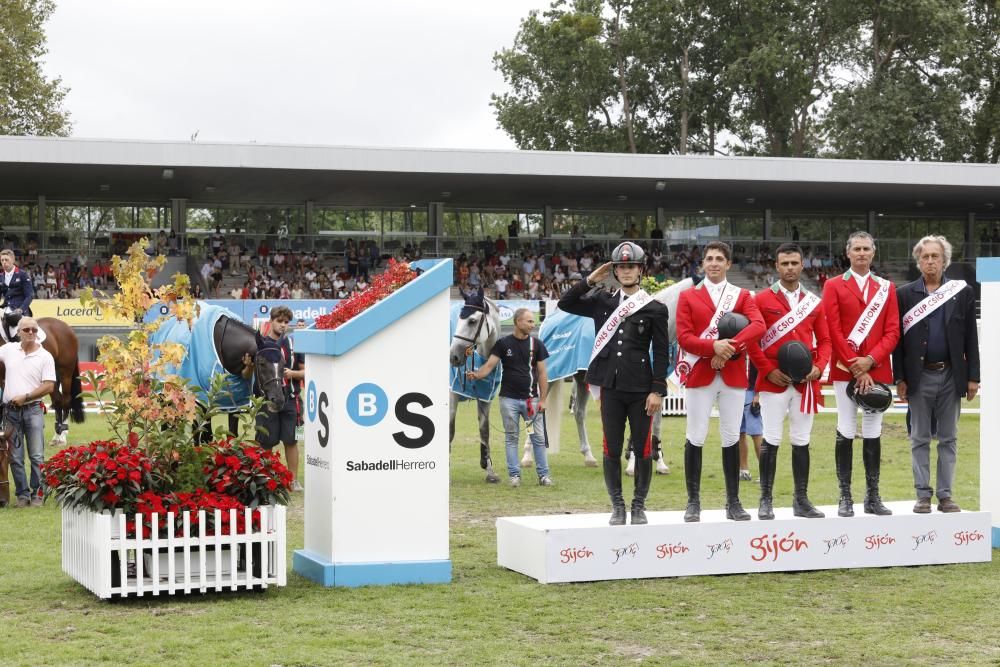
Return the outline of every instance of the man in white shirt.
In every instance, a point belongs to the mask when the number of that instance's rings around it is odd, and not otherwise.
[[[6,421],[12,428],[10,466],[15,480],[16,507],[41,506],[43,501],[43,482],[41,467],[44,457],[44,414],[40,399],[53,391],[56,379],[54,359],[50,353],[38,344],[38,324],[32,317],[23,317],[18,324],[19,343],[11,343],[0,347],[0,365],[4,370],[3,410]],[[30,487],[26,478],[24,467],[24,448],[27,447],[31,463]]]

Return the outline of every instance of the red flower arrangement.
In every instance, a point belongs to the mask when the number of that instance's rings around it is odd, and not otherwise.
[[[266,504],[288,504],[293,475],[275,453],[258,446],[243,444],[228,439],[213,443],[213,450],[203,469],[205,476],[206,486],[214,492],[231,496],[247,506],[254,508]]]
[[[193,492],[189,492],[161,494],[151,491],[144,492],[140,497],[136,507],[136,514],[141,515],[143,538],[151,537],[153,514],[157,515],[158,533],[160,537],[167,535],[168,523],[168,513],[174,513],[174,524],[175,536],[183,533],[183,512],[190,512],[189,524],[191,535],[214,536],[217,530],[223,535],[238,534],[245,534],[247,530],[245,511],[246,505],[231,496],[221,493],[208,492],[200,488]],[[251,529],[260,530],[260,511],[255,509],[251,515]],[[130,519],[126,524],[126,531],[129,537],[134,537],[136,533],[136,522]],[[205,526],[200,526],[198,510],[205,510]],[[216,509],[220,510],[220,525],[216,526],[214,513]],[[235,522],[231,521],[230,509],[236,510]]]
[[[157,479],[153,461],[140,449],[129,443],[120,443],[105,441],[95,441],[88,444],[63,449],[43,464],[43,475],[47,485],[54,493],[61,505],[69,507],[85,507],[99,512],[105,509],[122,509],[128,512],[133,511],[143,490],[156,487],[161,480]]]
[[[384,272],[374,277],[369,287],[363,291],[339,302],[330,313],[316,318],[316,328],[324,330],[335,329],[364,311],[414,279],[418,274],[411,269],[407,263],[400,263],[390,259]]]

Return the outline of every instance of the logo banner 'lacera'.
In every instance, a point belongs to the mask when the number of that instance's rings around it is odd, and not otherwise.
[[[69,299],[34,299],[31,304],[31,309],[35,318],[54,317],[73,327],[104,326],[132,326],[127,319],[108,314],[93,305],[83,307],[79,300]]]

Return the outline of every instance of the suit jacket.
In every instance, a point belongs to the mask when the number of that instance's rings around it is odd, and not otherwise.
[[[752,361],[759,371],[756,386],[758,392],[784,392],[786,388],[777,385],[767,379],[768,373],[778,368],[778,353],[783,343],[795,340],[802,342],[813,353],[813,364],[822,371],[829,362],[831,354],[831,344],[829,330],[821,301],[805,319],[766,350],[761,350],[760,339],[753,341],[748,350]],[[780,288],[780,283],[775,283],[771,288],[758,292],[754,299],[765,324],[765,333],[778,320],[786,315],[792,309]]]
[[[893,383],[891,355],[899,339],[900,332],[899,311],[894,285],[890,282],[888,298],[858,352],[854,352],[848,344],[847,338],[861,314],[872,300],[878,288],[870,278],[865,295],[862,294],[853,275],[849,271],[840,276],[831,278],[826,282],[823,292],[823,305],[832,343],[831,369],[829,377],[831,381],[849,381],[854,378],[851,373],[838,367],[838,362],[849,368],[848,359],[870,355],[875,361],[875,366],[869,371],[875,381],[889,384]]]
[[[717,371],[711,367],[710,360],[715,354],[714,347],[715,339],[701,339],[700,335],[708,326],[717,309],[706,286],[706,280],[680,293],[676,323],[678,344],[686,351],[702,358],[689,373],[686,385],[690,389],[709,385],[714,381]],[[740,289],[736,305],[732,310],[745,316],[751,321],[735,338],[737,350],[741,352],[745,351],[753,341],[758,341],[765,330],[763,320],[751,294],[748,290]],[[724,384],[733,387],[746,388],[748,383],[746,362],[741,353],[729,360],[721,371]]]
[[[944,309],[945,329],[956,394],[965,395],[968,381],[980,382],[980,366],[979,345],[976,318],[975,294],[972,286],[968,285],[940,307]],[[926,319],[912,326],[908,334],[902,336],[893,353],[893,362],[895,381],[906,381],[908,393],[916,390],[921,379],[929,329]],[[897,293],[900,322],[903,316],[918,303],[928,296],[923,277],[901,287]]]
[[[666,376],[669,359],[668,324],[668,308],[658,301],[652,301],[625,319],[614,336],[590,363],[586,379],[589,384],[631,392],[655,392],[666,395]],[[581,281],[563,295],[558,304],[559,308],[567,312],[593,319],[597,333],[619,307],[621,300],[620,292],[597,291],[588,296],[589,287],[585,281]]]
[[[0,274],[0,303],[12,309],[21,308],[27,316],[31,314],[30,305],[34,296],[33,284],[29,273],[15,267],[14,271],[9,284],[4,284],[2,271]]]

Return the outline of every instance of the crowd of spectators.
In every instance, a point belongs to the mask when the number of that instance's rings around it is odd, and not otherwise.
[[[38,299],[74,299],[79,297],[81,290],[89,287],[104,290],[115,287],[110,261],[102,258],[89,262],[86,254],[80,253],[78,255],[67,257],[64,261],[57,263],[46,262],[43,264],[34,257],[28,256],[21,268],[31,275],[35,293],[34,297]]]
[[[282,248],[271,248],[267,240],[263,240],[253,249],[232,238],[227,244],[225,237],[218,233],[209,238],[209,253],[200,270],[209,297],[241,299],[342,299],[368,288],[371,274],[379,271],[388,257],[382,254],[377,243],[371,240],[363,240],[357,243],[351,238],[346,240],[344,253],[335,255],[304,251],[298,252]],[[400,250],[400,258],[408,260],[420,256],[409,245]],[[243,279],[227,289],[224,285],[227,272],[230,277],[237,277]]]

